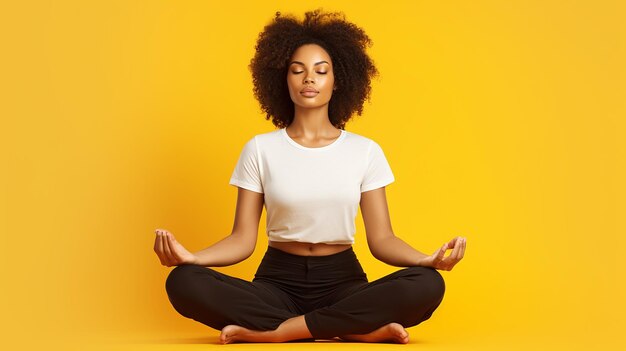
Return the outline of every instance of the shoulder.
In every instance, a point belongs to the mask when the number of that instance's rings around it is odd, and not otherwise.
[[[262,145],[266,145],[270,144],[274,141],[279,139],[281,130],[277,129],[269,132],[260,133],[251,135],[245,138],[243,143],[244,149],[251,149],[256,150]]]
[[[282,130],[280,129],[270,131],[256,134],[252,135],[254,136],[249,137],[248,142],[253,142],[257,144],[265,144],[273,142],[280,139],[282,136],[281,137]]]
[[[381,147],[377,141],[370,137],[352,132],[346,131],[346,142],[355,146],[362,150],[366,151],[368,153],[373,149],[381,149]]]
[[[356,142],[368,143],[373,140],[372,139],[366,136],[349,131],[345,130],[344,131],[346,134],[346,138],[350,139],[351,141]]]

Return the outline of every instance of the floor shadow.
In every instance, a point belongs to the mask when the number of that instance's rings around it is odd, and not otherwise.
[[[136,344],[206,344],[221,345],[218,334],[213,336],[197,337],[183,337],[161,338],[150,338],[148,339],[128,341],[127,343]],[[304,339],[300,340],[296,340],[285,342],[282,344],[300,343],[323,344],[341,344],[360,345],[365,344],[360,342],[345,341],[338,339]],[[423,345],[428,343],[418,339],[410,339],[409,344],[418,344]],[[265,345],[268,343],[260,343],[238,342],[236,344]],[[371,345],[376,345],[395,344],[393,343],[386,343],[365,343]]]

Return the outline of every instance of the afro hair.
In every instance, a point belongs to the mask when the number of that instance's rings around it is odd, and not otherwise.
[[[363,29],[346,20],[342,12],[325,12],[318,9],[306,12],[304,20],[300,21],[291,15],[282,15],[277,11],[273,21],[266,25],[258,37],[255,47],[255,54],[248,66],[252,74],[254,96],[259,101],[262,111],[266,113],[266,120],[272,119],[272,123],[279,128],[287,127],[293,120],[295,111],[293,102],[290,97],[287,82],[288,62],[295,50],[305,44],[316,44],[324,48],[331,58],[337,90],[333,91],[328,110],[330,122],[337,128],[345,130],[345,125],[352,117],[355,112],[362,116],[364,102],[370,99],[371,79],[379,75],[372,60],[366,52],[367,47],[371,47],[372,42]]]

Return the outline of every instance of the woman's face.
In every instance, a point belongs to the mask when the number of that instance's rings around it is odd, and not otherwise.
[[[311,108],[323,106],[328,104],[332,96],[334,85],[334,78],[331,59],[327,52],[321,46],[314,44],[306,44],[299,47],[293,54],[289,62],[287,80],[290,96],[295,105],[306,108]],[[315,90],[311,92],[303,91],[304,89]]]

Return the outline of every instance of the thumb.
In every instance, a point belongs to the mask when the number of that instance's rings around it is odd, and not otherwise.
[[[438,260],[439,259],[443,259],[444,256],[447,249],[447,243],[445,243],[438,251],[436,256]]]

